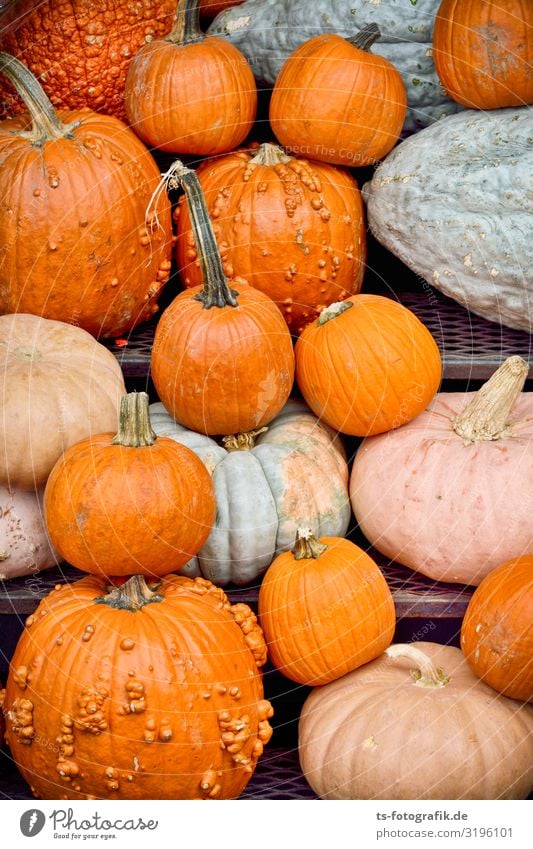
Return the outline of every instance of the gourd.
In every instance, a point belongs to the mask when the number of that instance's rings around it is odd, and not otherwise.
[[[153,218],[146,218],[145,211],[159,180],[159,171],[152,157],[136,136],[117,119],[85,110],[57,113],[32,74],[18,60],[0,52],[0,72],[14,84],[30,112],[31,123],[27,115],[0,123],[0,157],[2,161],[0,180],[0,243],[3,247],[0,274],[0,313],[30,313],[80,326],[98,337],[119,336],[157,312],[157,297],[169,277],[172,236],[169,199],[161,196],[156,199]]]
[[[438,78],[432,57],[433,24],[440,0],[419,0],[415,2],[398,4],[397,0],[360,0],[356,4],[351,0],[338,0],[333,4],[325,0],[314,0],[311,8],[307,0],[248,0],[238,6],[224,10],[213,22],[209,30],[209,34],[223,36],[240,49],[250,62],[256,78],[269,84],[274,84],[283,64],[291,52],[304,42],[323,33],[334,33],[349,39],[367,24],[375,23],[383,34],[373,51],[390,61],[400,72],[407,92],[408,110],[404,127],[404,132],[413,132],[457,111],[461,106],[449,99]],[[307,137],[300,142],[305,148]]]
[[[528,108],[484,112],[468,111],[445,119],[401,143],[376,170],[371,182],[363,188],[370,228],[377,239],[425,281],[478,315],[506,326],[530,330],[532,325],[530,303],[533,281],[530,270],[533,265],[533,250],[528,239],[532,202],[523,188],[533,177],[533,149],[531,145],[531,114]]]
[[[215,238],[199,182],[194,172],[178,162],[172,166],[170,181],[175,180],[182,185],[187,198],[204,284],[181,293],[165,311],[156,329],[151,358],[152,376],[159,398],[177,421],[188,428],[210,435],[227,435],[254,430],[267,424],[280,412],[292,389],[294,370],[294,355],[290,334],[281,313],[272,300],[240,278],[225,276]]]
[[[202,22],[211,21],[215,16],[228,7],[238,5],[243,0],[200,0],[200,14]]]
[[[16,314],[0,316],[0,373],[4,376],[0,388],[0,483],[12,489],[33,490],[44,485],[55,463],[64,450],[93,433],[116,429],[120,399],[126,392],[120,365],[113,354],[81,328],[31,315]]]
[[[355,456],[350,483],[350,498],[357,522],[370,543],[388,557],[439,581],[478,585],[489,573],[503,562],[533,550],[531,515],[533,508],[533,399],[530,393],[520,394],[528,372],[528,365],[518,357],[510,357],[477,393],[440,393],[426,411],[398,430],[365,440]]]
[[[4,746],[5,725],[3,713],[3,706],[5,695],[5,689],[2,688],[2,683],[0,680],[0,749]]]
[[[211,474],[217,502],[216,516],[212,531],[196,557],[187,566],[188,575],[202,575],[222,587],[229,583],[244,585],[257,580],[280,552],[289,550],[293,546],[297,527],[309,521],[321,536],[344,536],[348,529],[351,513],[348,495],[348,469],[342,444],[333,432],[313,415],[301,400],[291,399],[268,426],[255,432],[234,435],[223,439],[223,447],[209,437],[183,428],[166,411],[161,403],[151,405],[150,414],[153,428],[158,435],[169,437],[187,446],[200,457]]]
[[[265,643],[253,612],[244,604],[231,605],[222,591],[206,581],[170,575],[157,584],[148,586],[142,576],[135,576],[120,587],[110,587],[93,575],[54,590],[28,619],[13,658],[4,701],[8,743],[13,758],[35,796],[45,799],[225,799],[237,797],[246,785],[272,732],[268,720],[274,711],[264,698],[260,668],[266,660]]]
[[[215,516],[215,499],[210,477],[205,467],[193,452],[170,439],[157,437],[150,427],[147,393],[130,393],[122,399],[118,432],[94,435],[76,444],[62,455],[52,470],[46,486],[44,500],[45,518],[50,538],[65,560],[83,571],[106,577],[139,574],[158,576],[177,570],[196,554],[208,536]]]
[[[128,119],[135,131],[149,146],[176,153],[206,155],[213,155],[229,151],[242,142],[252,128],[257,108],[257,92],[252,71],[243,55],[232,45],[219,38],[205,36],[199,26],[199,0],[179,0],[173,29],[166,37],[145,44],[130,62],[125,89],[125,106]]]
[[[399,427],[419,414],[434,396],[439,386],[442,370],[440,353],[431,334],[412,312],[397,302],[379,295],[356,295],[345,301],[333,304],[322,311],[318,319],[306,327],[296,343],[296,379],[304,398],[315,414],[333,428],[350,435],[367,436]]]
[[[309,528],[299,528],[293,550],[280,554],[265,573],[259,593],[258,611],[270,658],[275,666],[287,677],[301,684],[311,685],[326,684],[379,656],[391,644],[396,624],[393,598],[383,575],[376,564],[364,551],[344,538],[316,537]]]
[[[392,645],[378,658],[338,680],[313,690],[304,704],[299,725],[299,751],[302,770],[315,792],[327,799],[524,799],[533,787],[533,708],[498,695],[472,673],[458,648],[419,641],[416,645]]]
[[[281,310],[291,331],[297,334],[326,306],[358,292],[363,278],[366,254],[366,238],[363,207],[357,184],[348,171],[285,154],[280,148],[270,144],[262,144],[201,163],[197,170],[226,274],[239,273],[253,286],[271,297]],[[187,287],[198,285],[202,280],[199,259],[186,204],[181,198],[177,211],[177,260],[182,280]]]
[[[43,490],[29,492],[18,490],[12,491],[0,484],[0,581],[27,575],[55,566],[59,558],[48,538],[44,521],[42,509]]]
[[[398,70],[387,60],[370,52],[371,45],[382,35],[377,24],[369,24],[348,40],[333,34],[323,34],[305,42],[289,55],[276,79],[270,103],[270,122],[277,139],[289,150],[301,152],[303,144],[310,158],[339,165],[360,166],[372,164],[386,155],[398,140],[405,120],[407,103],[405,88]]]
[[[496,690],[511,698],[533,702],[533,556],[526,555],[504,563],[485,577],[472,596],[461,626],[461,647],[471,668],[475,674]]]

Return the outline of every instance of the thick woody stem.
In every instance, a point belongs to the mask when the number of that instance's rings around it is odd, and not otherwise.
[[[372,46],[381,36],[381,32],[377,24],[371,23],[364,26],[356,35],[346,39],[352,45],[364,51],[369,51]]]
[[[393,661],[398,658],[406,658],[412,662],[414,667],[411,671],[416,686],[428,688],[440,688],[449,683],[449,678],[442,669],[436,667],[428,656],[419,649],[410,644],[396,644],[390,646],[385,650],[385,654]]]
[[[453,430],[467,443],[496,440],[509,435],[509,417],[516,402],[522,391],[529,369],[528,365],[520,356],[512,356],[506,360],[476,394],[464,411],[453,420]]]
[[[144,576],[140,575],[134,575],[120,587],[112,587],[107,595],[96,598],[94,603],[101,604],[105,604],[115,609],[121,609],[133,612],[140,610],[148,604],[162,601],[164,597],[148,587]]]
[[[318,538],[314,536],[311,529],[307,528],[298,528],[296,535],[295,548],[292,550],[295,560],[308,559],[317,559],[327,550],[328,546],[320,542]]]
[[[134,392],[122,397],[120,407],[118,432],[112,440],[112,444],[127,447],[138,447],[154,445],[157,437],[151,426],[149,414],[149,398],[146,392]]]
[[[172,30],[164,39],[180,46],[182,46],[205,39],[205,35],[200,28],[199,17],[199,0],[179,0],[175,16],[174,24]]]

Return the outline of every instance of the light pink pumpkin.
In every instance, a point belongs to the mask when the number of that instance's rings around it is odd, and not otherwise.
[[[4,486],[0,485],[0,580],[9,580],[13,578],[26,575],[55,566],[61,560],[49,541],[43,519],[42,504],[43,490],[33,491],[16,490],[11,492]]]
[[[365,440],[355,458],[350,483],[350,497],[354,513],[361,529],[373,546],[388,557],[436,580],[476,585],[491,571],[506,560],[533,552],[533,393],[520,394],[529,367],[519,357],[511,357],[478,393],[441,393],[421,415],[401,428]]]

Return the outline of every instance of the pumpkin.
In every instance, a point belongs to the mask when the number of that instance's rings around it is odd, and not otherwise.
[[[533,701],[533,556],[523,556],[504,563],[485,577],[472,596],[461,626],[461,647],[473,672],[493,688],[509,697],[526,701]]]
[[[327,799],[525,799],[533,787],[533,708],[497,695],[471,672],[459,649],[425,642],[414,645],[392,645],[379,658],[336,681],[312,691],[304,704],[299,725],[299,751],[302,770],[315,792]]]
[[[484,113],[469,111],[445,119],[401,143],[375,171],[372,181],[363,188],[370,228],[377,239],[425,281],[478,315],[507,326],[532,330],[531,313],[533,250],[526,236],[530,229],[531,200],[523,188],[533,177],[533,151],[531,147],[531,113],[529,109],[507,109]]]
[[[6,737],[14,760],[36,796],[48,799],[225,799],[237,797],[247,784],[272,730],[267,720],[274,712],[264,697],[259,667],[266,661],[266,648],[255,616],[245,604],[231,605],[222,591],[205,580],[170,575],[150,588],[141,576],[134,576],[120,588],[107,587],[103,581],[92,576],[54,590],[27,621],[13,658],[5,695]]]
[[[151,363],[152,376],[159,398],[177,421],[190,429],[211,435],[227,435],[254,430],[265,425],[279,413],[291,391],[294,373],[294,356],[290,334],[281,313],[272,300],[240,278],[226,280],[211,223],[196,173],[177,162],[173,167],[173,176],[183,187],[192,221],[204,284],[181,293],[164,312],[155,332]]]
[[[2,748],[4,744],[5,726],[4,718],[3,713],[3,705],[5,697],[5,689],[2,688],[2,684],[0,680],[0,748]]]
[[[426,575],[434,580],[476,585],[502,562],[533,550],[533,529],[531,523],[533,504],[533,396],[529,393],[519,395],[529,368],[520,357],[510,357],[478,393],[441,393],[419,417],[396,431],[366,440],[359,449],[354,461],[350,483],[350,497],[354,513],[361,529],[372,545],[388,557]]]
[[[102,576],[120,576],[138,573],[158,576],[176,570],[194,556],[207,538],[215,517],[215,497],[208,472],[193,452],[169,439],[157,437],[150,427],[147,393],[130,393],[122,399],[118,434],[99,434],[79,442],[62,455],[52,470],[45,489],[44,506],[46,523],[51,540],[65,559],[81,570]]]
[[[64,450],[90,434],[116,428],[120,398],[126,392],[121,369],[114,355],[81,328],[31,315],[17,314],[0,316],[0,372],[3,376],[0,388],[0,483],[12,489],[35,489],[44,485],[53,466]]]
[[[217,502],[216,518],[210,535],[196,556],[187,566],[187,574],[204,576],[221,586],[231,583],[244,586],[261,576],[277,554],[293,547],[297,527],[308,520],[322,536],[343,536],[348,530],[351,513],[347,489],[348,469],[342,444],[333,432],[316,418],[301,401],[291,399],[270,425],[254,432],[234,435],[223,439],[223,447],[209,437],[183,428],[166,411],[161,403],[151,405],[150,414],[153,428],[158,435],[172,438],[188,447],[201,458],[211,475]]]
[[[28,127],[28,116],[0,123],[0,155],[2,162],[0,182],[0,242],[3,248],[0,263],[0,313],[22,312],[35,314],[80,326],[96,336],[120,335],[157,312],[157,296],[169,276],[172,234],[169,199],[158,196],[153,219],[146,219],[145,211],[160,176],[155,162],[136,136],[118,120],[87,111],[57,113],[33,76],[19,61],[0,53],[0,72],[11,80],[23,98],[32,116]]]
[[[170,31],[175,9],[175,0],[143,0],[142,4],[129,4],[119,0],[39,0],[38,4],[30,0],[16,0],[7,7],[0,22],[0,47],[23,61],[41,81],[46,92],[56,106],[71,109],[86,107],[125,120],[124,101],[124,89],[127,70],[132,57],[143,44]],[[4,81],[0,81],[0,100],[3,116],[21,111],[21,104]]]
[[[17,490],[11,491],[0,484],[0,581],[27,575],[55,566],[58,561],[58,556],[48,538],[43,516],[42,507],[43,489],[33,492]]]
[[[257,110],[257,92],[252,71],[243,55],[232,45],[219,38],[205,37],[199,27],[198,0],[179,0],[175,22],[171,33],[164,38],[145,44],[132,60],[127,75],[125,93],[125,106],[128,119],[137,134],[150,146],[175,153],[209,155],[230,151],[244,140],[252,127]]]
[[[294,550],[280,554],[267,571],[259,592],[258,611],[270,658],[275,666],[287,677],[301,684],[311,685],[326,684],[379,656],[391,644],[396,624],[393,598],[383,575],[373,560],[357,546],[344,538],[316,537],[310,529],[302,528],[297,531]]]
[[[456,103],[449,99],[438,78],[432,57],[433,24],[440,0],[426,0],[399,4],[397,0],[358,0],[357,5],[351,0],[313,0],[312,8],[307,0],[248,0],[240,5],[224,10],[214,21],[207,32],[224,37],[241,50],[250,62],[256,78],[269,84],[274,84],[284,63],[290,54],[304,42],[321,34],[336,34],[348,39],[370,22],[376,24],[383,35],[372,50],[393,64],[401,74],[407,94],[408,109],[403,131],[413,132],[462,108]],[[309,137],[307,132],[298,142],[305,148]]]
[[[433,55],[438,74],[445,89],[454,100],[467,107],[487,110],[533,103],[533,76],[531,72],[533,61],[533,7],[529,0],[471,0],[467,3],[450,0],[442,0],[436,15],[433,44]]]
[[[298,333],[315,318],[324,306],[358,292],[362,283],[366,253],[366,238],[363,209],[357,184],[348,172],[323,164],[289,156],[273,144],[265,144],[203,162],[197,170],[221,254],[226,275],[236,271],[253,286],[271,297],[282,311],[291,332]],[[175,214],[177,221],[177,260],[183,282],[188,287],[201,283],[201,271],[186,205],[181,198]]]
[[[277,139],[290,151],[303,152],[311,158],[339,165],[360,166],[372,164],[387,154],[398,140],[405,119],[407,104],[405,89],[399,71],[385,59],[369,52],[372,44],[381,34],[377,24],[369,24],[353,37],[346,39],[333,34],[323,34],[305,42],[287,58],[275,83],[270,104],[270,122]]]
[[[321,316],[305,329],[296,344],[296,378],[302,394],[314,413],[332,427],[344,433],[357,436],[376,434],[398,427],[416,417],[436,394],[441,377],[441,357],[435,341],[428,330],[411,311],[391,299],[376,295],[357,295],[346,301],[334,304],[322,311]]]

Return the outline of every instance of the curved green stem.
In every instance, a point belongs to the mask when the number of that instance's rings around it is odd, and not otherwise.
[[[175,16],[174,24],[172,30],[164,39],[177,45],[182,46],[202,40],[206,37],[200,27],[199,19],[200,15],[199,10],[199,0],[179,0]]]
[[[381,37],[381,32],[377,24],[371,23],[364,26],[356,35],[346,39],[352,45],[366,52],[370,50],[371,46]]]

